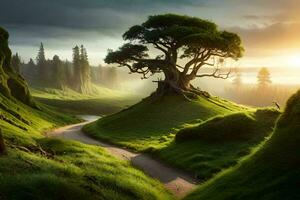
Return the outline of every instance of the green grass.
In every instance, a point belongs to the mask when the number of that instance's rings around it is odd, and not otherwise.
[[[82,144],[77,142],[73,142],[54,139],[44,137],[41,133],[52,128],[66,124],[78,122],[78,119],[65,114],[61,114],[47,107],[40,105],[41,110],[35,110],[17,101],[11,101],[0,94],[0,111],[1,121],[0,125],[7,149],[7,155],[0,155],[0,199],[63,199],[164,199],[171,199],[173,198],[164,188],[161,183],[146,176],[142,172],[131,167],[128,162],[118,160],[107,153],[101,148]]]
[[[241,112],[230,114],[223,116],[218,116],[201,123],[198,125],[181,129],[176,136],[176,141],[154,153],[169,163],[177,166],[181,168],[194,173],[202,182],[209,179],[214,175],[229,167],[236,165],[241,158],[249,154],[251,150],[268,136],[271,132],[277,118],[280,113],[278,111],[271,109],[265,109],[263,110]]]
[[[192,173],[203,182],[225,169],[237,164],[240,159],[250,153],[252,148],[265,139],[271,132],[277,118],[280,113],[272,109],[257,110],[252,108],[243,107],[227,101],[214,97],[209,99],[201,97],[198,99],[190,102],[178,96],[168,96],[159,101],[152,101],[149,97],[138,104],[111,116],[105,117],[95,122],[84,127],[84,131],[96,139],[103,140],[132,149],[137,151],[146,152],[172,165]],[[174,141],[179,130],[179,134],[184,133],[193,132],[194,136],[179,142]],[[201,134],[197,131],[201,130]]]
[[[133,95],[128,92],[113,90],[107,88],[94,85],[94,93],[90,95],[81,94],[67,88],[63,90],[54,89],[50,88],[32,88],[31,91],[33,96],[36,100],[59,109],[60,111],[64,111],[69,113],[78,114],[103,115],[114,113],[119,111],[137,102],[141,97]]]
[[[226,171],[200,187],[194,192],[184,199],[191,200],[195,199],[200,200],[230,200],[234,199],[251,200],[255,199],[262,200],[289,200],[300,199],[299,187],[300,173],[299,167],[300,165],[300,136],[299,132],[300,128],[300,91],[291,97],[284,112],[281,116],[271,137],[261,145],[249,156],[243,160],[236,166]]]
[[[189,124],[198,123],[216,115],[230,113],[248,109],[214,97],[209,99],[201,97],[193,101],[187,101],[182,97],[174,95],[175,96],[165,96],[164,98],[154,102],[151,98],[147,98],[135,105],[118,113],[105,117],[94,123],[88,125],[84,127],[84,130],[93,137],[105,140],[140,151],[144,151],[148,149],[159,148],[169,144],[174,138],[176,130]]]

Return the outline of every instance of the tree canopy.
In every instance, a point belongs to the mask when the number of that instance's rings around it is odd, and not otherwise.
[[[243,49],[240,37],[237,34],[225,31],[220,31],[215,23],[205,20],[193,17],[171,14],[164,15],[158,15],[150,16],[147,21],[139,25],[133,26],[123,34],[123,40],[129,41],[115,51],[110,50],[104,61],[109,64],[116,63],[120,66],[129,68],[130,72],[141,74],[143,78],[147,78],[151,75],[163,72],[165,77],[164,84],[170,85],[177,90],[191,90],[190,81],[198,77],[211,77],[227,79],[230,72],[223,73],[219,66],[228,58],[236,60],[242,57]],[[203,66],[213,66],[214,70],[210,73],[198,73]]]

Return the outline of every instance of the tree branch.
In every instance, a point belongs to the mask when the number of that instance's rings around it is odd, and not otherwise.
[[[222,79],[228,79],[230,74],[231,74],[231,69],[226,73],[220,74],[222,73],[218,74],[218,72],[221,70],[217,67],[214,71],[214,72],[210,74],[206,74],[196,75],[196,77],[212,77]]]

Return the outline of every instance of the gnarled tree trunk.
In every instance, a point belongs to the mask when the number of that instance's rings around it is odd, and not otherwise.
[[[195,77],[188,76],[177,70],[176,67],[170,68],[170,67],[166,69],[168,70],[164,70],[165,79],[164,80],[154,81],[158,83],[157,91],[156,89],[155,95],[162,96],[166,94],[179,94],[184,96],[185,98],[190,99],[196,98],[198,95],[202,95],[208,97],[209,97],[209,94],[196,88],[190,83],[194,78]]]

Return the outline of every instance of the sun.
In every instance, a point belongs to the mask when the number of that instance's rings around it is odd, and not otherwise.
[[[300,54],[296,55],[292,55],[289,59],[289,61],[290,65],[298,67],[300,67]]]

